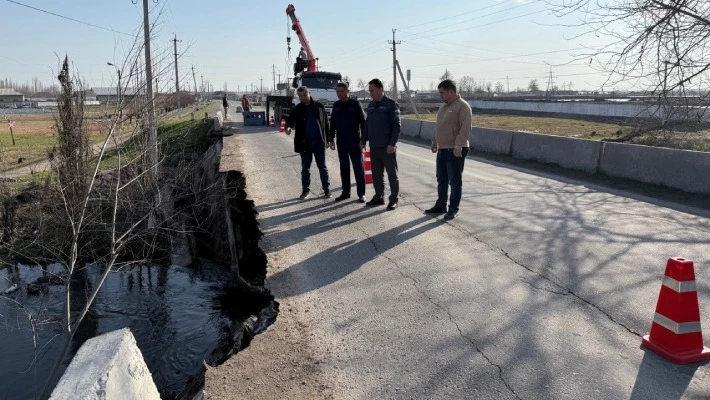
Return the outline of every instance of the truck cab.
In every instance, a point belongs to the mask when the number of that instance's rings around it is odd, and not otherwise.
[[[292,87],[295,89],[301,86],[305,86],[309,88],[311,96],[314,100],[318,101],[324,105],[329,116],[332,110],[333,103],[338,100],[336,90],[336,85],[343,80],[340,73],[336,73],[316,71],[312,72],[304,71],[297,74],[293,80]],[[297,96],[294,96],[294,106],[300,102]]]

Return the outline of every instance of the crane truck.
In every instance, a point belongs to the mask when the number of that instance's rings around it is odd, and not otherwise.
[[[294,66],[294,75],[291,86],[295,89],[301,86],[305,86],[309,88],[312,98],[325,106],[327,113],[331,114],[333,103],[337,101],[336,86],[342,79],[341,73],[318,71],[318,59],[315,55],[307,38],[300,20],[296,17],[294,4],[289,4],[285,11],[291,22],[291,28],[296,34],[305,53],[306,58],[297,57]],[[275,119],[279,120],[288,116],[291,107],[299,103],[298,96],[267,96],[267,116],[269,111],[269,105],[273,102]],[[287,44],[290,52],[290,35],[287,39]]]

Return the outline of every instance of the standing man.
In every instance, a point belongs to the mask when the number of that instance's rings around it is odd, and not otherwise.
[[[351,189],[350,170],[350,163],[352,163],[356,183],[358,199],[360,203],[365,203],[365,183],[363,157],[360,145],[362,127],[365,120],[364,111],[359,101],[350,98],[348,84],[341,82],[336,85],[336,91],[339,100],[333,104],[330,126],[330,136],[336,138],[342,185],[342,194],[334,200],[338,202],[350,198]]]
[[[369,139],[373,179],[375,195],[366,205],[371,206],[384,205],[384,172],[386,169],[391,192],[387,210],[394,210],[398,205],[399,186],[396,156],[396,145],[401,129],[400,112],[398,104],[393,100],[385,95],[382,82],[378,79],[374,79],[369,82],[369,92],[372,99],[367,108],[367,118],[365,122],[361,142],[361,148],[364,149]]]
[[[335,145],[329,128],[327,112],[321,103],[313,100],[308,87],[302,86],[297,89],[297,94],[301,103],[292,108],[287,123],[287,134],[290,135],[294,126],[296,130],[294,140],[294,151],[301,154],[302,168],[301,174],[302,182],[302,192],[299,198],[304,199],[310,195],[310,169],[314,156],[319,172],[325,198],[331,198],[329,178],[326,163],[325,149],[329,147],[334,151]]]
[[[438,194],[437,201],[433,207],[424,212],[428,214],[445,213],[444,220],[452,220],[457,216],[462,193],[462,175],[464,168],[464,162],[469,150],[468,136],[471,130],[472,112],[470,105],[458,95],[455,83],[448,79],[441,82],[438,86],[439,94],[444,103],[438,111],[434,138],[431,147],[432,152],[437,154],[436,159],[436,171]],[[451,186],[451,192],[447,208],[448,186]]]
[[[223,98],[224,117],[225,121],[227,119],[227,115],[229,103],[228,104],[227,94],[225,94]]]
[[[244,112],[249,112],[251,108],[251,104],[248,98],[247,97],[245,93],[242,97],[241,102],[242,107]]]

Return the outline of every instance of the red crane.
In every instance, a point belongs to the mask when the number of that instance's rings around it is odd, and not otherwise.
[[[295,16],[295,8],[293,4],[289,4],[286,10],[286,13],[290,18],[292,22],[292,29],[297,35],[301,44],[305,51],[308,59],[308,66],[307,71],[312,72],[317,71],[316,58],[311,48],[308,40],[305,35],[304,31],[299,19]]]

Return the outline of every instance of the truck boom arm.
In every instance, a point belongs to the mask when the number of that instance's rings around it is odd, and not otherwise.
[[[295,8],[293,4],[289,4],[286,10],[286,13],[290,18],[292,22],[292,29],[297,35],[301,44],[305,51],[308,58],[309,65],[307,71],[312,72],[317,71],[316,58],[307,39],[302,26],[299,19],[295,16]]]

